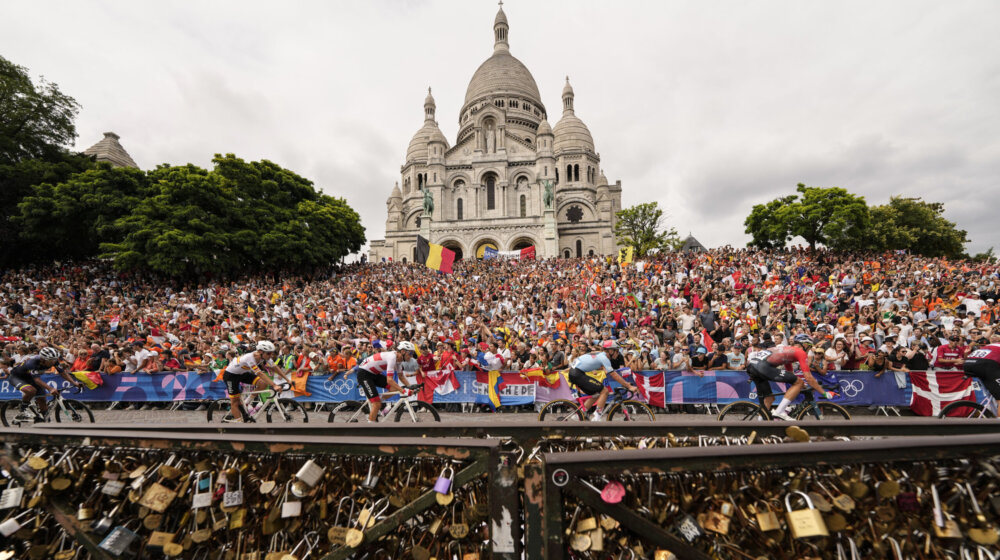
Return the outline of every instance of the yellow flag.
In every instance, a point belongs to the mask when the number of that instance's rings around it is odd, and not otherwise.
[[[628,264],[633,261],[634,249],[631,245],[620,249],[618,255],[618,260],[619,264]]]

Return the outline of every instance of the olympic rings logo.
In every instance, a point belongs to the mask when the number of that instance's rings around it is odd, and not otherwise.
[[[840,383],[842,389],[841,392],[847,397],[856,397],[864,388],[864,383],[858,379],[851,380],[841,380]]]
[[[339,395],[347,395],[352,394],[356,385],[355,381],[351,379],[338,378],[332,381],[328,380],[324,383],[324,387],[330,394]]]

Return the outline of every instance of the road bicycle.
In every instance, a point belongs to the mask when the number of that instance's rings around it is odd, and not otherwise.
[[[655,415],[648,405],[633,398],[635,394],[622,387],[614,388],[605,406],[605,418],[609,421],[655,421]],[[579,400],[557,399],[549,402],[540,409],[538,417],[539,421],[573,421],[586,419],[586,412]]]
[[[845,408],[832,402],[815,400],[813,388],[806,386],[802,391],[803,401],[799,404],[791,406],[788,410],[788,415],[797,420],[815,419],[820,420],[831,418],[851,420],[851,416]],[[769,407],[763,405],[761,397],[758,395],[758,401],[736,401],[725,406],[718,414],[718,420],[773,420]],[[833,390],[839,387],[824,387],[828,390]]]
[[[20,408],[21,399],[7,400],[0,407],[0,420],[5,427],[19,427],[54,420],[58,423],[63,421],[80,423],[85,422],[94,423],[94,417],[92,411],[82,402],[72,399],[63,398],[62,393],[71,388],[57,389],[56,395],[52,396],[48,405],[47,412],[43,414],[34,399],[23,412]],[[74,388],[71,394],[82,393],[82,388]]]
[[[249,415],[249,419],[244,420],[253,424],[262,413],[267,423],[280,422],[308,422],[308,415],[301,403],[289,398],[276,398],[273,390],[268,388],[261,390],[240,393],[244,409]],[[207,412],[207,421],[236,422],[232,414],[230,399],[218,399],[210,405]],[[285,384],[280,387],[282,391],[288,390],[291,385]],[[260,404],[266,398],[267,402]]]
[[[390,403],[384,402],[385,398],[402,394],[395,391],[381,392],[380,411],[377,420],[390,416],[395,422],[408,421],[416,422],[429,421],[440,422],[440,415],[438,411],[432,404],[418,400],[418,391],[424,387],[424,383],[403,386],[411,391],[410,396],[402,396],[394,402]],[[367,420],[371,409],[371,401],[366,400],[362,401],[346,401],[336,404],[328,417],[328,423],[354,423]]]
[[[944,407],[938,415],[939,418],[963,417],[968,418],[996,418],[997,402],[992,395],[988,391],[984,391],[984,399],[981,404],[975,400],[961,400],[950,403]],[[974,383],[978,383],[978,378],[966,374],[964,378],[972,379]]]

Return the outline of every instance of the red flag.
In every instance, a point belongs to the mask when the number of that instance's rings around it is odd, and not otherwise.
[[[705,347],[709,353],[713,352],[713,348],[714,342],[706,329],[702,330],[700,344]]]
[[[665,397],[664,374],[662,372],[648,376],[635,374],[634,377],[639,392],[650,406],[661,407],[665,407]]]
[[[426,372],[424,376],[424,386],[418,395],[418,399],[425,402],[432,402],[434,393],[445,395],[459,389],[461,385],[456,375],[453,367],[449,364],[444,369]]]
[[[910,407],[913,412],[922,416],[937,416],[943,407],[952,402],[962,400],[968,400],[972,398],[973,392],[971,379],[966,377],[960,372],[934,372],[914,371],[909,373],[912,384]]]
[[[535,246],[532,245],[526,248],[520,249],[520,259],[535,259]]]

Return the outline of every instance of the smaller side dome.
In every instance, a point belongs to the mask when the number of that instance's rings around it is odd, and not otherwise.
[[[573,97],[574,92],[569,80],[569,76],[566,76],[566,82],[564,87],[562,91],[562,96],[564,97],[568,95]]]
[[[600,174],[598,182],[598,186],[604,186],[608,185],[608,180],[602,168],[600,171]]]
[[[546,119],[543,119],[539,125],[536,135],[538,136],[547,135],[553,135],[552,129]]]
[[[396,182],[393,189],[392,190],[390,195],[390,199],[400,199],[402,198],[401,193],[398,182]]]

